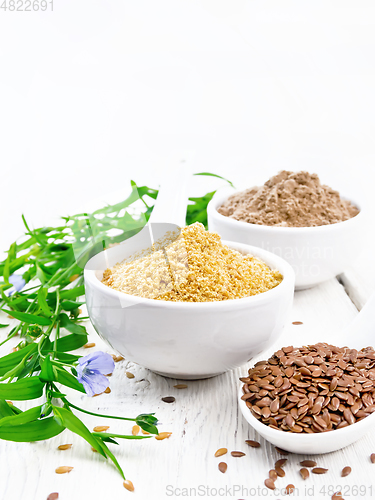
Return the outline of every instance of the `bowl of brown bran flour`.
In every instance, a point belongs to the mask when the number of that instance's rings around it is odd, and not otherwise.
[[[306,172],[281,171],[262,186],[230,193],[226,192],[218,192],[207,206],[209,230],[218,232],[223,238],[248,244],[263,248],[282,257],[291,264],[296,274],[296,289],[304,289],[317,285],[338,275],[358,256],[365,238],[364,210],[356,201],[346,199],[333,189],[321,183],[317,175]]]

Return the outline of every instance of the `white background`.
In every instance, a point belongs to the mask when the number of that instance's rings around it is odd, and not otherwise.
[[[212,171],[230,177],[239,189],[261,183],[282,168],[318,172],[324,182],[357,199],[372,199],[375,152],[375,6],[372,0],[305,1],[195,0],[54,0],[54,12],[12,12],[0,9],[0,243],[2,250],[23,231],[20,215],[23,211],[32,225],[47,223],[49,218],[85,208],[94,199],[108,199],[114,190],[129,191],[129,179],[156,187],[162,169],[169,162],[188,157],[193,171]],[[221,184],[198,178],[191,194],[200,194]]]

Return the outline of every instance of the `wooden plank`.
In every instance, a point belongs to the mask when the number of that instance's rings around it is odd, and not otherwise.
[[[345,271],[339,278],[342,282],[348,294],[353,302],[360,311],[367,299],[375,290],[375,260],[374,256],[375,240],[375,233],[370,230],[367,236],[367,244],[361,251],[358,257]]]
[[[72,392],[71,401],[91,411],[131,416],[146,412],[156,412],[160,422],[160,429],[174,432],[169,440],[157,441],[153,438],[140,442],[129,441],[121,442],[119,447],[112,446],[128,477],[135,484],[134,498],[146,499],[152,494],[155,499],[180,498],[183,488],[196,488],[190,498],[201,498],[201,492],[213,494],[215,488],[231,487],[233,496],[227,492],[224,498],[261,498],[272,494],[263,489],[263,482],[276,459],[281,458],[273,447],[258,436],[242,417],[237,403],[238,379],[246,373],[248,365],[209,380],[187,382],[189,389],[179,390],[172,388],[178,381],[161,377],[127,360],[118,363],[111,379],[112,393],[90,398]],[[107,497],[109,491],[114,498],[129,494],[124,490],[121,479],[114,467],[92,452],[90,446],[76,436],[66,431],[61,435],[47,442],[24,444],[0,442],[0,498],[37,500],[46,498],[53,491],[59,492],[61,499],[78,500],[84,497],[97,499]],[[358,312],[338,280],[332,280],[318,287],[296,293],[292,316],[280,340],[261,357],[269,356],[277,347],[288,344],[299,345],[319,341],[339,342],[341,331]],[[316,458],[320,465],[329,468],[330,472],[324,476],[315,476],[304,483],[300,478],[298,463],[303,457],[290,455],[286,468],[287,476],[276,483],[279,487],[292,483],[300,488],[300,497],[310,497],[304,491],[306,485],[315,490],[312,498],[330,498],[319,491],[324,485],[372,485],[370,455],[375,449],[375,430],[358,443],[338,452]],[[110,424],[113,432],[130,433],[131,423],[99,419],[82,414],[83,419],[90,428],[99,424]],[[233,458],[229,454],[219,459],[213,456],[219,447],[243,451],[247,454],[242,458]],[[62,464],[75,467],[70,474],[58,476],[53,470]],[[244,443],[247,438],[261,441],[262,449],[252,450]],[[96,342],[96,349],[109,350],[91,329],[90,340]],[[352,465],[353,473],[343,481],[340,477],[340,470],[347,465]],[[221,460],[228,463],[228,472],[222,475],[216,467]],[[160,398],[170,395],[177,397],[174,404],[163,403]],[[72,450],[57,451],[58,444],[73,443]],[[126,378],[126,370],[135,373],[135,379]],[[255,488],[257,492],[247,496],[245,489]],[[304,325],[294,326],[291,321],[302,321]],[[371,496],[368,488],[366,499]],[[235,486],[241,489],[233,491]]]

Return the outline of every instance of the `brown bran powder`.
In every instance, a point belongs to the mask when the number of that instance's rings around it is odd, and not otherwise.
[[[217,210],[220,214],[237,220],[260,225],[290,227],[308,227],[332,224],[344,221],[357,215],[360,211],[351,202],[341,199],[339,193],[326,185],[322,185],[317,174],[312,174],[303,171],[295,173],[288,171],[282,171],[269,179],[262,187],[254,187],[230,196]]]

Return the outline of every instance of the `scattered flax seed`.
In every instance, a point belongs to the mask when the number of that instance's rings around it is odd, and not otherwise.
[[[272,469],[269,472],[269,478],[273,480],[274,481],[276,481],[279,476],[278,475],[276,470]]]
[[[264,482],[265,486],[269,489],[274,490],[276,488],[275,484],[273,480],[269,478],[267,478]]]
[[[136,377],[135,376],[134,374],[130,372],[126,372],[126,376],[128,379],[132,379]]]
[[[285,489],[285,493],[289,495],[289,494],[293,494],[295,489],[295,486],[292,484],[288,484],[290,485],[287,485]]]
[[[347,466],[343,468],[341,475],[341,477],[345,477],[349,475],[352,471],[351,467]]]
[[[73,467],[67,466],[61,466],[57,468],[56,467],[55,472],[58,474],[63,474],[71,472],[73,469]]]
[[[111,391],[110,387],[107,387],[104,392],[104,393],[108,394],[112,392]]]
[[[129,491],[133,492],[134,491],[134,487],[133,483],[129,480],[125,480],[123,483],[124,488],[128,490]]]
[[[341,492],[337,492],[333,494],[331,498],[333,500],[343,500],[342,494]]]
[[[300,321],[295,321],[291,323],[294,325],[301,325],[304,323]]]
[[[280,459],[275,462],[275,470],[278,467],[282,467],[286,464],[288,460],[286,459]]]
[[[235,457],[239,458],[245,456],[245,453],[238,451],[232,451],[231,454],[234,458]]]
[[[285,471],[281,468],[283,467],[275,467],[276,472],[278,477],[285,477]]]
[[[179,384],[172,386],[177,389],[185,389],[189,387],[185,384]]]
[[[315,474],[324,474],[329,471],[328,470],[328,469],[317,467],[316,467],[312,469],[312,472]]]
[[[150,433],[142,429],[141,430],[142,434],[147,435],[151,434]]]
[[[279,272],[271,269],[259,259],[249,254],[244,255],[237,251],[231,249],[222,243],[219,235],[205,230],[203,224],[197,222],[182,229],[177,239],[171,238],[163,244],[158,246],[163,248],[149,249],[147,254],[130,261],[126,260],[103,272],[103,281],[105,285],[128,294],[157,300],[193,302],[220,301],[247,297],[265,292],[279,285],[283,278]]]
[[[136,436],[137,435],[138,435],[140,431],[140,427],[138,425],[134,425],[132,428],[132,435]]]
[[[310,468],[318,466],[317,465],[317,463],[315,461],[311,460],[303,460],[305,461],[301,461],[300,464],[302,467],[306,467]]]
[[[67,450],[71,448],[72,446],[72,444],[62,444],[64,445],[59,445],[58,448],[60,450]]]
[[[159,433],[159,435],[155,436],[156,441],[157,440],[161,440],[168,439],[172,434],[172,432],[163,432]]]
[[[300,469],[300,474],[303,480],[306,480],[309,476],[310,474],[308,470],[309,469],[303,468]]]
[[[228,451],[228,449],[226,448],[221,448],[216,451],[214,456],[217,457],[219,457],[226,454]]]
[[[119,362],[125,359],[123,356],[119,355],[120,356],[116,356],[114,359],[115,363]]]
[[[375,453],[374,453],[370,455],[370,459],[373,464],[375,463]]]
[[[97,345],[93,342],[89,343],[86,343],[83,347],[87,349],[88,348],[96,347],[94,346]]]
[[[9,405],[13,405],[14,403],[12,401],[6,400],[6,403]]]
[[[59,496],[59,493],[55,492],[50,494],[49,494],[47,498],[47,500],[58,500]]]
[[[225,462],[221,462],[218,464],[218,468],[220,472],[225,473],[227,470],[227,464]]]
[[[251,440],[247,440],[244,442],[250,446],[250,447],[255,448],[260,448],[260,446],[261,446],[259,442]]]
[[[96,432],[103,432],[109,429],[110,426],[97,426],[93,428],[93,431]]]
[[[97,452],[97,450],[93,447],[91,447],[91,449],[93,452]]]
[[[78,277],[79,279],[79,274],[73,274],[69,279],[70,282],[72,282],[76,280]]]
[[[177,400],[172,396],[168,397],[163,397],[162,400],[163,402],[168,403],[173,403]]]

